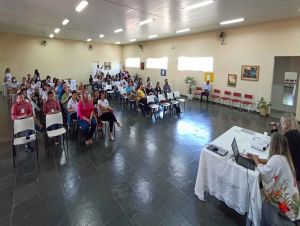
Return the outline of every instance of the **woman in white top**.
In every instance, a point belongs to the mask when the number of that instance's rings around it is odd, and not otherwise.
[[[106,98],[105,100],[105,92],[103,91],[101,91],[100,95],[100,99],[98,100],[99,112],[99,117],[101,121],[108,121],[109,123],[109,127],[110,131],[109,136],[110,134],[110,140],[114,140],[114,138],[112,134],[113,130],[113,126],[115,122],[118,126],[118,127],[122,127],[121,123],[117,121],[117,120],[113,112],[113,109],[110,107],[108,102]]]
[[[67,124],[70,129],[71,120],[76,120],[77,118],[78,103],[77,100],[77,94],[76,90],[73,90],[72,93],[72,98],[68,101],[67,108],[68,113],[67,116]]]
[[[295,177],[295,171],[288,147],[288,142],[284,135],[276,132],[272,136],[269,153],[269,159],[265,165],[260,162],[257,156],[252,156],[259,172],[260,172],[263,185],[264,200],[262,210],[261,226],[277,226],[294,225],[294,221],[300,219],[299,209],[300,205],[299,192]]]
[[[4,83],[7,88],[9,88],[11,84],[11,80],[12,78],[10,68],[6,68],[4,78]]]

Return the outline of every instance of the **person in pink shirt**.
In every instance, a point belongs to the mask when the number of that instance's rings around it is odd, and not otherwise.
[[[48,93],[48,99],[43,105],[43,112],[45,115],[48,114],[54,114],[60,112],[61,110],[59,102],[56,100],[55,100],[53,91],[50,90]]]
[[[33,117],[33,112],[31,103],[27,102],[25,99],[23,92],[19,92],[17,95],[17,100],[15,104],[14,103],[11,109],[11,118],[14,122],[14,120],[18,120],[30,117]],[[26,144],[25,147],[26,152],[30,152],[33,151],[29,144]],[[26,137],[31,135],[32,133],[32,131],[28,130],[26,132]]]
[[[94,113],[94,109],[93,102],[89,96],[89,95],[88,91],[84,90],[81,96],[81,100],[78,103],[78,112],[77,110],[78,118],[78,123],[81,128],[82,128],[86,141],[87,145],[92,143],[92,137],[95,130],[97,126],[97,122]]]
[[[11,119],[14,120],[21,119],[34,116],[33,115],[32,104],[26,101],[25,102],[24,94],[21,92],[20,91],[17,95],[17,102],[14,104],[13,105],[11,109]]]

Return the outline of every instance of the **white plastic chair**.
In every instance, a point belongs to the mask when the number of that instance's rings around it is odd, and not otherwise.
[[[175,91],[173,92],[174,94],[174,98],[180,103],[184,103],[184,110],[185,108],[185,104],[186,100],[182,98],[181,99],[180,92],[179,91]]]
[[[168,93],[167,94],[167,99],[171,105],[172,110],[174,110],[174,105],[180,104],[179,103],[179,101],[174,100],[174,97],[172,92]]]
[[[46,127],[47,139],[48,137],[46,145],[48,150],[48,157],[49,155],[49,140],[58,136],[63,136],[63,144],[65,147],[65,141],[67,144],[67,153],[68,151],[68,144],[66,141],[66,129],[63,127],[56,129],[48,131],[48,128],[53,125],[58,125],[63,126],[63,119],[62,114],[60,111],[59,113],[51,114],[47,114],[46,117]]]
[[[124,106],[127,102],[127,98],[128,99],[127,95],[126,90],[125,88],[121,88],[120,93],[120,97],[121,103],[121,105],[123,101]]]
[[[149,106],[152,110],[153,111],[158,111],[159,105],[155,104],[155,96],[154,95],[150,95],[148,96],[147,97],[147,104],[151,103],[150,104]]]
[[[166,109],[167,111],[170,107],[172,105],[168,102],[166,102],[165,96],[162,94],[158,94],[158,99],[160,106],[164,107],[163,108],[163,112],[165,112]]]
[[[34,121],[33,117],[29,117],[29,118],[14,120],[14,132],[12,144],[13,150],[13,164],[15,169],[15,165],[16,151],[15,146],[27,144],[32,142],[35,141],[36,149],[36,156],[38,161],[38,145]],[[32,134],[28,136],[23,136],[19,137],[17,136],[19,133],[29,131],[27,130],[32,131]]]

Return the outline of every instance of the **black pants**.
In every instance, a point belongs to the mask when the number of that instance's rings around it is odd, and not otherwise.
[[[110,132],[112,133],[113,129],[113,126],[115,122],[117,122],[115,115],[114,116],[113,112],[106,112],[100,115],[102,116],[99,117],[101,121],[108,121],[109,123]]]
[[[140,98],[139,102],[144,109],[146,113],[150,111],[150,108],[147,103],[147,99],[145,98],[141,99]]]
[[[206,96],[206,99],[208,103],[209,91],[206,90],[202,92],[201,95],[201,102],[203,100],[203,96]]]

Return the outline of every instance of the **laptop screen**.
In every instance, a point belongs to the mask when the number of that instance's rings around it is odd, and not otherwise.
[[[239,155],[239,151],[237,143],[235,138],[234,138],[231,145],[235,159],[237,160]]]

